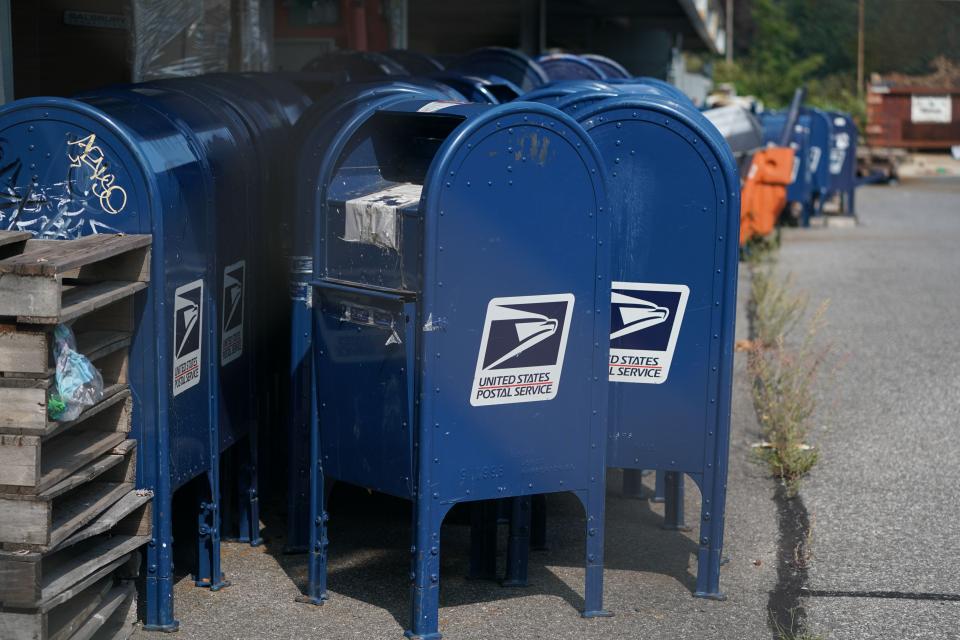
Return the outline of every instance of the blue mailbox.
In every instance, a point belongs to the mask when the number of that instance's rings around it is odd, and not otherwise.
[[[809,218],[813,200],[813,176],[810,170],[811,122],[809,114],[801,113],[797,119],[789,144],[795,151],[791,182],[787,188],[787,205],[790,214],[794,220],[802,223]],[[760,115],[765,143],[779,144],[783,130],[787,122],[787,112],[765,112]]]
[[[302,70],[306,72],[320,72],[340,76],[345,81],[352,81],[393,76],[405,76],[411,73],[397,60],[395,55],[388,55],[374,52],[360,51],[335,50],[326,52],[314,58],[306,63]]]
[[[569,94],[559,98],[555,105],[558,109],[576,118],[579,113],[595,103],[610,98],[618,97],[622,94],[611,86],[610,88],[600,91],[586,91]]]
[[[815,108],[805,108],[802,113],[809,118],[810,134],[806,160],[810,177],[811,200],[805,211],[805,216],[802,222],[804,226],[809,226],[809,218],[822,213],[824,202],[828,197],[830,189],[830,171],[829,160],[833,131],[832,119],[827,112]]]
[[[517,50],[501,47],[486,47],[470,52],[446,67],[450,70],[465,74],[487,78],[495,77],[508,81],[523,91],[528,91],[548,83],[550,79],[540,65],[527,55]]]
[[[537,61],[551,81],[584,79],[591,80],[602,80],[607,76],[602,69],[592,61],[584,57],[567,53],[554,53],[540,56]]]
[[[326,159],[316,161],[317,174],[313,296],[315,389],[319,420],[312,439],[311,597],[319,602],[326,598],[326,519],[322,485],[323,475],[411,500],[414,504],[410,638],[436,639],[438,634],[440,526],[448,510],[457,503],[562,491],[575,492],[587,513],[585,616],[602,615],[604,440],[608,401],[605,374],[609,318],[609,230],[601,168],[593,143],[573,120],[548,106],[526,103],[488,106],[413,100],[392,104],[342,128]]]
[[[617,78],[622,78],[627,79],[633,76],[622,64],[608,57],[598,54],[588,53],[580,56],[592,63],[600,69],[606,79]]]
[[[397,63],[405,69],[408,74],[413,75],[428,75],[445,69],[444,65],[434,57],[420,52],[408,49],[392,49],[381,52],[381,54]]]
[[[608,377],[611,383],[607,465],[614,468],[666,471],[667,491],[679,492],[685,473],[696,482],[702,495],[696,595],[718,599],[726,488],[738,258],[739,180],[734,160],[720,134],[700,113],[657,95],[632,95],[598,102],[578,118],[596,143],[604,160],[612,221],[612,273],[610,343]]]
[[[656,95],[672,101],[692,111],[697,110],[689,98],[673,85],[654,78],[641,77],[626,80],[615,79],[612,83],[592,83],[588,81],[570,81],[554,83],[530,92],[523,99],[548,103],[576,118],[596,103],[616,97],[630,95]],[[657,472],[654,494],[649,498],[655,502],[666,502],[664,527],[672,529],[684,529],[683,486],[677,474],[670,472]],[[642,484],[642,469],[624,469],[622,491],[625,496],[642,498],[647,497]],[[535,513],[535,521],[544,517],[541,510]],[[668,482],[672,488],[668,497],[666,489]],[[544,530],[543,524],[539,524],[534,529]],[[534,544],[544,545],[542,539]],[[601,91],[590,85],[599,86]],[[508,569],[512,566],[508,561]]]
[[[418,97],[441,101],[450,99],[449,89],[443,93],[418,85],[405,82],[347,85],[318,101],[301,118],[295,131],[300,143],[288,166],[289,174],[297,176],[296,202],[289,209],[300,213],[293,222],[290,259],[291,300],[288,389],[289,393],[287,445],[288,498],[287,550],[291,552],[306,551],[309,537],[309,490],[309,451],[304,445],[310,438],[310,425],[315,419],[311,412],[312,367],[310,359],[312,336],[312,291],[308,284],[313,274],[312,257],[313,218],[311,214],[316,206],[317,190],[323,182],[322,177],[328,178],[333,168],[325,165],[318,172],[316,160],[339,156],[340,149],[332,147],[345,141],[337,134],[345,127],[353,127],[392,102]]]
[[[829,113],[833,126],[829,157],[829,190],[828,197],[839,197],[840,201],[839,211],[844,214],[855,215],[855,191],[857,184],[857,152],[858,130],[853,118],[848,113],[834,112]]]
[[[519,98],[525,101],[538,102],[554,106],[566,98],[575,95],[590,95],[601,92],[608,92],[612,90],[609,85],[601,81],[585,79],[574,79],[555,81],[527,92]]]
[[[215,589],[224,585],[219,556],[221,530],[219,469],[221,452],[252,432],[256,424],[257,306],[261,295],[254,270],[264,263],[256,250],[259,209],[268,201],[271,185],[258,180],[268,159],[250,152],[260,134],[249,126],[257,117],[245,113],[242,96],[207,78],[192,81],[160,82],[109,88],[74,99],[36,98],[14,102],[0,110],[0,142],[4,159],[29,168],[6,176],[8,193],[31,204],[3,214],[3,229],[27,230],[42,238],[63,239],[102,233],[148,233],[152,235],[151,284],[137,304],[139,323],[130,348],[129,382],[133,391],[133,436],[138,442],[138,486],[154,490],[153,535],[146,552],[146,627],[174,630],[171,503],[174,491],[196,477],[205,476],[205,495],[199,507],[197,584]],[[257,542],[255,447],[246,448],[246,493],[241,505],[245,521],[240,530],[250,542]],[[239,83],[245,96],[254,96],[272,81],[249,78]],[[265,109],[283,104],[291,117],[299,107],[278,96]]]
[[[450,71],[433,74],[431,77],[458,92],[469,101],[485,104],[500,104],[517,98],[522,92],[515,84],[497,76],[491,76],[483,77]]]

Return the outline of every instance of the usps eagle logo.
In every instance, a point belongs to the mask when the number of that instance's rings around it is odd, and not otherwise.
[[[471,404],[475,406],[549,400],[556,396],[574,302],[573,294],[494,298],[488,304],[471,395]]]
[[[680,335],[689,289],[686,285],[676,284],[614,282],[611,293],[611,320],[609,377],[610,381],[659,384],[667,380],[675,348]]]

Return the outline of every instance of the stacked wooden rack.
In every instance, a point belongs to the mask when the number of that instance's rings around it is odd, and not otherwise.
[[[0,637],[4,640],[112,640],[129,638],[138,615],[135,582],[141,562],[140,548],[151,539],[151,493],[136,489],[137,442],[130,438],[132,403],[128,382],[129,349],[135,325],[135,294],[149,285],[150,235],[96,235],[73,240],[35,240],[30,233],[0,232]],[[73,420],[62,423],[48,418],[48,401],[57,388],[53,357],[54,327],[61,322],[71,324],[79,351],[102,373],[104,385],[102,398]]]

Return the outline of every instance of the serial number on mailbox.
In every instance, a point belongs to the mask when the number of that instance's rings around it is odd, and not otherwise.
[[[462,468],[460,471],[460,481],[466,481],[490,480],[499,478],[504,475],[504,465],[488,465],[471,468]]]

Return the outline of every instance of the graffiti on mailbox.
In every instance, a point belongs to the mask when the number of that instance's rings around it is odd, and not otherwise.
[[[127,193],[116,184],[116,176],[108,172],[99,146],[92,144],[96,139],[92,134],[80,140],[67,143],[66,164],[52,170],[55,175],[61,171],[62,178],[51,182],[42,180],[35,173],[29,180],[21,178],[26,170],[36,171],[36,163],[27,164],[6,139],[0,138],[0,229],[29,232],[40,238],[55,239],[75,239],[81,236],[102,233],[118,233],[117,229],[95,218],[98,209],[114,216],[126,207]]]

